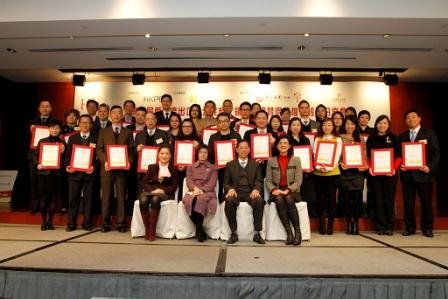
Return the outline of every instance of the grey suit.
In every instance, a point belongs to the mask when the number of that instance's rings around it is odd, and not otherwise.
[[[293,193],[299,198],[300,194],[300,187],[302,183],[303,175],[300,159],[296,157],[290,157],[288,164],[286,174],[288,188]],[[280,168],[277,157],[271,157],[267,163],[266,182],[266,186],[270,193],[274,189],[278,189],[281,177]]]

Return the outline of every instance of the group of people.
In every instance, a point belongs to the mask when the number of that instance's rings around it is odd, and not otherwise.
[[[282,109],[280,115],[271,116],[257,103],[242,102],[239,106],[238,117],[234,116],[233,102],[228,100],[223,101],[222,110],[216,117],[216,102],[206,101],[203,108],[197,104],[191,105],[187,118],[183,119],[171,109],[173,101],[171,95],[165,94],[161,98],[161,110],[153,113],[129,100],[125,101],[123,106],[100,104],[94,100],[87,101],[87,114],[81,114],[73,108],[67,113],[64,125],[51,117],[51,103],[45,100],[39,103],[39,116],[31,121],[30,126],[45,125],[49,127],[49,136],[40,140],[36,148],[28,151],[31,186],[32,210],[41,212],[42,218],[41,230],[54,229],[52,221],[56,208],[58,194],[67,195],[69,215],[66,230],[71,232],[77,228],[76,220],[81,202],[84,215],[82,226],[85,230],[92,230],[92,203],[101,197],[102,233],[112,229],[112,207],[116,212],[115,226],[119,232],[126,232],[125,213],[125,202],[138,199],[146,230],[145,239],[154,240],[161,202],[177,197],[182,202],[196,227],[197,240],[202,242],[208,239],[203,227],[204,217],[215,213],[219,202],[225,202],[225,212],[231,232],[228,244],[238,242],[236,210],[240,202],[246,202],[252,207],[255,231],[253,241],[260,244],[266,243],[261,234],[264,203],[274,201],[281,222],[287,234],[285,243],[289,245],[301,245],[301,232],[296,203],[303,200],[309,204],[311,216],[318,217],[320,234],[333,234],[333,225],[338,205],[342,207],[347,225],[346,234],[359,234],[358,220],[362,217],[364,185],[367,180],[369,214],[374,221],[378,235],[392,235],[395,227],[395,212],[394,199],[398,171],[402,182],[405,213],[405,237],[416,232],[415,213],[415,199],[418,192],[422,205],[421,229],[424,236],[433,237],[432,184],[440,157],[437,135],[431,130],[421,127],[421,117],[416,109],[405,112],[405,121],[409,129],[397,136],[391,132],[391,123],[388,116],[380,115],[375,121],[374,127],[369,127],[370,113],[364,109],[357,114],[355,108],[350,107],[329,117],[329,108],[319,104],[315,110],[315,120],[311,119],[310,103],[303,99],[298,105],[300,117],[292,117],[289,107]],[[328,141],[336,144],[334,163],[330,165],[313,164],[311,169],[303,169],[300,158],[293,155],[293,146],[310,146],[315,154],[319,143]],[[426,147],[426,166],[411,171],[402,165],[401,146],[403,142],[423,142]],[[369,162],[371,149],[393,148],[394,171],[386,175],[375,175]],[[63,161],[59,169],[47,169],[38,162],[42,143],[58,143]],[[93,164],[89,170],[81,172],[71,168],[73,145],[82,145],[94,148]],[[362,143],[366,158],[365,163],[357,168],[351,168],[344,164],[341,156],[343,144]],[[187,166],[174,165],[174,149],[177,141],[192,141],[196,152],[194,164]],[[273,155],[267,159],[253,160],[250,154],[253,150],[250,137],[255,134],[270,134],[269,140]],[[115,170],[108,165],[107,149],[109,145],[126,145],[129,164],[127,169]],[[215,142],[233,140],[237,157],[222,167],[216,167]],[[148,166],[147,173],[137,173],[137,158],[145,146],[157,146],[157,162]],[[206,145],[201,135],[205,128],[217,128]],[[314,141],[307,137],[306,132],[316,133]],[[253,127],[241,134],[241,125]],[[67,141],[60,136],[72,132]],[[270,198],[263,198],[265,187]],[[185,178],[187,190],[183,190]],[[168,130],[160,129],[165,125]]]

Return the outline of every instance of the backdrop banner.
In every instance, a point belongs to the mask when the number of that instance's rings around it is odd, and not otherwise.
[[[290,107],[292,116],[298,116],[298,104],[303,98],[310,102],[312,114],[314,117],[314,108],[319,104],[324,104],[328,109],[328,115],[335,111],[344,111],[346,107],[353,106],[359,111],[366,108],[371,114],[371,126],[376,118],[382,114],[390,115],[389,87],[381,82],[335,82],[330,86],[321,85],[317,82],[273,82],[269,85],[263,85],[256,82],[213,82],[206,84],[199,84],[195,82],[148,82],[144,85],[133,85],[129,82],[86,82],[84,87],[76,87],[75,94],[75,103],[74,107],[82,112],[86,112],[86,103],[88,99],[94,99],[101,103],[106,103],[110,105],[122,105],[124,100],[130,99],[134,101],[137,107],[142,106],[153,112],[160,110],[160,96],[165,93],[171,94],[173,98],[173,109],[183,117],[188,116],[188,109],[192,104],[197,103],[202,107],[206,100],[214,100],[218,107],[217,114],[221,111],[222,102],[226,99],[232,100],[234,107],[234,115],[238,116],[238,107],[241,102],[247,101],[251,103],[258,102],[271,115],[280,113],[280,109],[284,107]]]

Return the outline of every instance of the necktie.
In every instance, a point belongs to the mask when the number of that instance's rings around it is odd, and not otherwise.
[[[410,133],[410,138],[411,142],[414,142],[416,136],[416,132],[413,130],[411,130]]]
[[[304,126],[308,126],[309,121],[308,120],[304,120],[303,122]]]
[[[47,120],[47,117],[42,117],[41,120],[42,123],[45,124]]]
[[[245,168],[247,162],[245,161],[241,161],[240,164],[242,168]]]
[[[169,113],[165,113],[165,119],[168,120],[169,118]]]
[[[82,140],[83,144],[86,144],[87,142],[87,136],[86,135],[82,135]]]
[[[119,127],[115,127],[115,132],[116,134],[120,134],[120,130]]]
[[[154,135],[154,131],[153,130],[149,130],[148,132],[149,136],[153,136]]]
[[[104,128],[106,127],[106,122],[101,122],[101,127]]]

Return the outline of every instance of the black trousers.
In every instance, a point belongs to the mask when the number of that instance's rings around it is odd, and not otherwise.
[[[325,215],[329,218],[335,218],[336,209],[337,187],[338,187],[340,175],[327,176],[323,176],[315,175],[314,178],[316,187],[316,191],[318,202],[318,215],[323,218]]]
[[[225,213],[232,233],[236,232],[237,228],[236,211],[238,206],[240,202],[246,202],[252,207],[253,211],[254,225],[255,231],[262,231],[262,226],[263,210],[265,202],[262,197],[258,197],[252,200],[249,195],[251,193],[246,193],[238,192],[236,197],[229,197],[225,198]]]
[[[348,190],[344,190],[343,192],[342,190],[344,202],[344,214],[346,218],[353,219],[359,219],[362,215],[363,201],[362,203],[363,191],[361,190],[350,191]]]
[[[394,199],[397,180],[397,176],[395,175],[391,177],[389,176],[372,176],[370,180],[374,199],[375,199],[376,217],[375,225],[377,230],[380,231],[388,230],[393,231],[395,222],[395,208]]]
[[[416,230],[415,202],[416,196],[417,192],[421,203],[421,231],[432,231],[433,227],[432,199],[432,182],[422,183],[416,182],[412,179],[405,178],[407,179],[402,180],[403,193],[404,205],[404,213],[405,229],[412,232]]]
[[[39,208],[38,185],[37,178],[38,180],[37,171],[37,166],[34,162],[33,160],[29,159],[28,161],[28,165],[30,177],[30,207],[32,211],[37,211]]]
[[[116,222],[118,226],[125,226],[125,210],[126,188],[126,183],[127,177],[123,174],[113,174],[109,176],[101,176],[102,204],[101,203],[102,210],[103,226],[111,226],[111,202],[114,196],[114,186],[116,193],[116,212],[117,220]]]
[[[306,174],[304,173],[302,184],[300,188],[300,192],[302,200],[306,202],[308,206],[310,217],[317,217],[318,215],[317,211],[318,209],[318,204],[315,185],[314,178],[312,174]]]
[[[53,174],[46,175],[37,175],[38,194],[39,204],[41,213],[43,219],[46,219],[46,215],[48,214],[48,221],[51,222],[56,209],[57,202],[60,191],[60,176]]]
[[[81,200],[82,199],[84,219],[82,225],[83,228],[87,228],[92,227],[91,215],[92,206],[93,184],[93,178],[88,178],[90,179],[71,180],[68,181],[69,196],[69,210],[68,227],[76,227],[77,223],[77,217]],[[82,198],[81,195],[81,190],[82,192]]]

